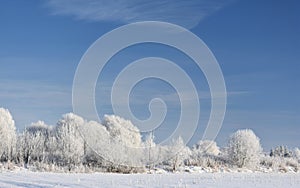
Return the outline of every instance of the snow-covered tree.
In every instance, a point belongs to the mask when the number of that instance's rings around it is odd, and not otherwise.
[[[184,165],[185,161],[187,160],[191,153],[190,149],[186,146],[182,138],[180,136],[178,139],[172,140],[172,143],[166,148],[168,148],[167,152],[167,165],[168,163],[171,167],[173,171],[176,171],[180,165],[181,166]]]
[[[32,124],[24,130],[23,135],[22,133],[19,137],[18,142],[20,149],[17,150],[19,151],[23,158],[23,161],[25,164],[30,163],[31,160],[41,162],[45,162],[45,161],[49,154],[50,153],[49,138],[51,132],[51,128],[42,121],[38,121],[38,122]]]
[[[207,167],[210,166],[215,166],[215,160],[219,154],[220,152],[220,150],[216,143],[216,142],[208,140],[200,140],[199,142],[192,147],[191,155],[189,161],[190,164]]]
[[[112,115],[105,115],[102,123],[106,128],[109,133],[110,137],[108,141],[111,148],[111,161],[117,165],[131,166],[133,167],[141,165],[143,154],[143,145],[140,132],[138,128],[131,123],[131,121],[122,118],[118,116]]]
[[[292,151],[291,151],[285,146],[279,146],[274,149],[271,149],[270,154],[271,157],[292,157]]]
[[[142,145],[142,141],[140,132],[138,128],[131,123],[131,121],[127,120],[124,119],[118,116],[112,115],[105,115],[102,123],[107,129],[110,134],[113,138],[122,142],[125,146],[130,147],[139,147]]]
[[[10,113],[7,109],[0,108],[0,160],[3,161],[11,161],[14,156],[16,144],[16,132],[15,123]]]
[[[247,129],[245,130],[239,130],[233,134],[231,136],[228,145],[228,151],[229,158],[233,164],[238,166],[239,167],[244,167],[255,168],[259,162],[259,161],[262,151],[259,138],[256,136],[252,130]]]
[[[69,169],[72,165],[77,165],[81,163],[83,159],[85,151],[84,142],[79,130],[80,126],[84,126],[85,122],[84,119],[72,113],[64,114],[62,119],[58,121],[56,129],[56,136],[57,146],[59,156],[58,157],[60,161],[57,162],[62,163],[64,164],[62,165],[69,165]]]
[[[145,151],[144,155],[146,159],[144,160],[147,161],[147,165],[149,165],[153,163],[153,159],[154,155],[153,149],[156,145],[154,141],[154,136],[152,131],[146,138],[144,144]]]
[[[215,141],[205,140],[201,140],[196,144],[194,145],[192,151],[193,149],[193,153],[195,153],[199,156],[204,155],[210,155],[217,156],[220,152],[219,148],[216,143]]]
[[[150,170],[151,169],[155,167],[157,165],[168,164],[172,163],[170,159],[175,156],[175,152],[174,155],[170,154],[170,152],[172,149],[170,145],[166,145],[156,144],[154,140],[155,138],[153,133],[151,132],[150,134],[146,135],[142,145],[141,151],[142,155],[141,160],[142,160],[142,164]]]
[[[109,140],[110,138],[109,133],[106,128],[106,127],[99,123],[95,121],[89,121],[83,126],[82,126],[80,130],[85,142],[85,150],[86,150],[84,163],[85,163],[89,166],[100,166],[105,167],[111,156],[111,152],[112,148],[109,144]]]

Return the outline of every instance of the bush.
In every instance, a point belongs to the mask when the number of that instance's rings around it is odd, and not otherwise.
[[[264,167],[274,172],[290,172],[288,171],[298,172],[299,170],[299,165],[297,161],[295,159],[291,158],[276,157],[264,156],[266,157],[262,157],[261,160],[260,164]]]
[[[201,157],[195,158],[192,156],[191,160],[189,165],[195,166],[199,166],[205,168],[209,168],[214,169],[216,170],[221,168],[227,166],[228,162],[226,159],[221,156],[209,155],[202,155]]]

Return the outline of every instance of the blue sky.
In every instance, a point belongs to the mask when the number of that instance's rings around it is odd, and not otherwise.
[[[291,147],[300,147],[300,34],[300,3],[295,0],[284,1],[276,0],[261,1],[257,0],[213,1],[134,1],[52,0],[30,1],[16,0],[14,1],[1,1],[0,12],[0,106],[8,108],[13,115],[18,129],[38,120],[43,120],[49,124],[55,124],[62,114],[72,111],[72,82],[76,69],[81,57],[90,45],[101,36],[115,28],[131,22],[151,20],[166,21],[180,25],[189,29],[204,41],[215,55],[222,69],[229,94],[225,120],[216,142],[223,146],[228,136],[237,129],[246,128],[252,128],[260,138],[263,145],[266,149],[282,144]],[[120,69],[132,61],[142,57],[153,56],[165,57],[175,62],[183,67],[193,79],[203,100],[200,100],[202,113],[199,128],[192,141],[197,140],[201,135],[209,113],[209,98],[205,97],[209,91],[205,78],[190,60],[175,50],[161,45],[145,44],[131,47],[117,54],[106,67],[102,77],[105,82],[97,84],[96,96],[97,106],[100,116],[112,112],[108,102],[110,100],[107,90]],[[131,96],[133,112],[140,118],[145,118],[150,114],[147,110],[147,105],[150,99],[156,96],[165,98],[170,109],[164,125],[159,132],[164,135],[163,129],[171,129],[177,118],[179,110],[176,96],[170,95],[174,92],[170,86],[158,80],[149,79],[143,82],[144,86],[137,86]]]

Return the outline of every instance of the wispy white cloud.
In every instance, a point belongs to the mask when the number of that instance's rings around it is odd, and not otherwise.
[[[18,102],[22,102],[23,101],[29,103],[34,106],[38,103],[42,103],[44,105],[54,107],[64,107],[67,105],[66,102],[71,100],[71,92],[66,89],[68,88],[61,86],[53,85],[46,83],[35,81],[8,80],[10,81],[1,80],[0,85],[0,100],[10,100]]]
[[[193,28],[205,17],[220,9],[233,0],[151,0],[153,1],[145,0],[48,0],[48,4],[53,10],[53,14],[64,15],[71,15],[81,19],[95,21],[120,21],[126,23],[141,21],[164,21],[174,23],[189,28]]]
[[[70,112],[72,109],[72,101],[71,88],[63,85],[56,84],[52,84],[48,82],[39,81],[23,80],[5,80],[1,79],[0,82],[0,107],[8,108],[11,112],[13,116],[16,123],[18,129],[22,130],[24,126],[28,125],[32,122],[39,120],[43,120],[51,124],[55,124],[58,119],[64,113]]]
[[[179,104],[179,96],[177,92],[176,91],[172,92],[168,91],[170,90],[165,90],[161,88],[156,88],[142,87],[137,90],[133,93],[131,93],[130,104],[133,105],[142,105],[148,102],[147,99],[160,98],[172,105],[177,105]],[[199,98],[194,98],[193,91],[189,90],[185,90],[181,95],[185,98],[181,98],[180,101],[186,103],[186,104],[195,102],[195,100],[211,100],[211,95],[210,91],[199,91],[201,90],[195,91],[199,94],[198,95]],[[105,99],[106,100],[101,100],[101,105],[111,105],[110,96],[111,98],[111,92],[112,86],[107,83],[106,83],[97,88],[97,92],[95,93],[98,93],[101,99]],[[250,94],[252,93],[248,91],[228,91],[226,92],[227,98],[237,97]],[[129,97],[125,95],[124,94],[118,104],[119,105],[123,105],[127,104],[128,98]],[[223,93],[215,93],[215,97],[223,97]],[[127,89],[126,87],[122,88],[121,86],[120,88],[121,92],[126,93]],[[159,91],[159,94],[156,92]]]

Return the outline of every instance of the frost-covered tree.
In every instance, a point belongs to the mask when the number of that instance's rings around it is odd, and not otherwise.
[[[105,115],[102,123],[106,128],[109,133],[110,137],[108,143],[111,147],[111,161],[117,165],[122,165],[135,167],[136,166],[140,166],[142,161],[143,153],[142,149],[143,145],[140,132],[138,128],[132,124],[129,120],[126,120],[118,116],[112,115]]]
[[[154,149],[156,145],[154,141],[154,136],[152,131],[146,138],[144,144],[144,152],[145,160],[147,164],[150,167],[154,161]]]
[[[196,144],[194,145],[192,151],[199,156],[204,155],[211,155],[215,156],[219,155],[220,151],[220,150],[215,141],[205,140],[201,140]]]
[[[106,127],[99,123],[95,121],[89,121],[83,126],[82,126],[80,130],[85,142],[85,151],[86,149],[84,163],[85,163],[89,166],[100,166],[104,167],[108,165],[107,163],[109,160],[111,154],[110,150],[114,149],[109,145],[109,140],[110,138],[109,133],[106,128]]]
[[[292,157],[292,151],[291,151],[285,146],[279,146],[274,149],[271,149],[270,154],[271,157]]]
[[[181,166],[184,165],[185,161],[187,160],[191,153],[190,149],[186,146],[182,138],[180,136],[178,139],[172,140],[171,144],[168,146],[167,153],[167,164],[171,166],[172,170],[175,171]]]
[[[259,162],[259,161],[262,151],[259,138],[256,136],[252,130],[247,129],[245,130],[239,130],[233,134],[231,136],[229,140],[228,146],[228,150],[227,151],[229,156],[228,156],[232,164],[236,165],[239,167],[244,167],[255,168]]]
[[[145,165],[149,167],[147,168],[150,169],[157,164],[161,163],[164,159],[161,158],[165,156],[166,156],[167,151],[167,147],[163,147],[155,143],[154,139],[155,139],[153,132],[150,133],[150,134],[146,136],[144,143],[144,151],[143,164],[147,164]],[[165,150],[165,154],[161,151],[164,150]]]
[[[199,142],[192,147],[191,155],[189,161],[190,164],[201,166],[215,166],[215,160],[220,153],[220,150],[216,143],[216,142],[208,140],[200,140]]]
[[[16,143],[16,132],[15,123],[10,113],[7,109],[0,108],[0,160],[3,161],[9,161],[13,159],[15,151]]]
[[[28,127],[27,127],[21,135],[19,135],[18,142],[18,152],[22,157],[22,161],[26,164],[30,163],[31,161],[46,162],[45,160],[46,160],[49,155],[50,151],[49,139],[51,132],[51,128],[42,121],[37,121],[39,122],[33,123]]]
[[[127,120],[124,119],[118,116],[112,115],[105,115],[102,123],[107,129],[110,134],[113,138],[122,142],[125,146],[132,147],[139,147],[142,145],[142,141],[140,132],[138,128],[131,123],[131,121]]]
[[[62,119],[58,121],[55,133],[56,137],[57,145],[58,152],[57,150],[59,160],[58,162],[63,165],[68,165],[70,169],[72,165],[77,165],[81,163],[83,159],[85,151],[84,142],[84,141],[79,131],[80,127],[80,126],[84,126],[85,122],[84,119],[72,113],[64,114]]]

